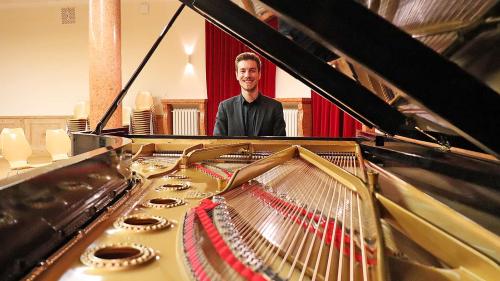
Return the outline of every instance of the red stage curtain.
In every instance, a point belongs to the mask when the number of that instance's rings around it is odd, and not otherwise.
[[[231,36],[210,23],[206,20],[205,27],[206,40],[205,38],[206,62],[207,98],[207,131],[208,135],[212,135],[219,103],[224,100],[240,93],[240,88],[235,75],[234,61],[236,56],[241,53],[247,51],[252,51],[246,46]],[[262,63],[262,75],[259,84],[260,91],[265,95],[273,98],[275,97],[276,65],[261,57]],[[274,26],[278,25],[275,19],[270,25]]]
[[[312,135],[315,137],[355,137],[356,133],[356,130],[360,130],[362,126],[360,122],[357,121],[349,115],[341,110],[335,105],[318,94],[311,90],[311,103],[313,116],[312,117]]]

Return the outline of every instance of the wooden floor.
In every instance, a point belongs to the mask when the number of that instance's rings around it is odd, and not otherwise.
[[[25,169],[17,170],[11,170],[8,161],[6,160],[0,154],[0,181],[4,179],[15,175],[21,173],[27,172],[33,169],[36,169],[37,166],[41,166],[45,164],[50,164],[52,161],[50,155],[46,152],[35,152],[30,156],[28,160],[28,164],[34,167]]]

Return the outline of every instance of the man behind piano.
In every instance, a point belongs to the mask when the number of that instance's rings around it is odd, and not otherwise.
[[[213,135],[218,136],[286,136],[285,123],[283,115],[283,108],[281,103],[265,96],[260,93],[258,87],[258,83],[261,77],[261,62],[259,58],[256,54],[250,52],[246,52],[238,55],[235,60],[236,78],[239,82],[241,89],[240,95],[225,100],[220,103],[218,108]]]

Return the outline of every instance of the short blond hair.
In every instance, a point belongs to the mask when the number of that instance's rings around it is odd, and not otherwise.
[[[261,68],[261,61],[259,57],[254,53],[250,52],[245,52],[238,55],[235,60],[235,71],[238,71],[238,64],[240,61],[247,60],[252,60],[256,62],[258,71],[260,72]]]

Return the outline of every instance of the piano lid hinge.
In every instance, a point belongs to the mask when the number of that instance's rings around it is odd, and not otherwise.
[[[439,147],[438,149],[443,152],[448,152],[451,150],[451,146],[449,142],[446,138],[437,139],[437,138],[433,136],[421,129],[417,126],[415,126],[415,129],[432,140],[435,143],[439,145]]]

